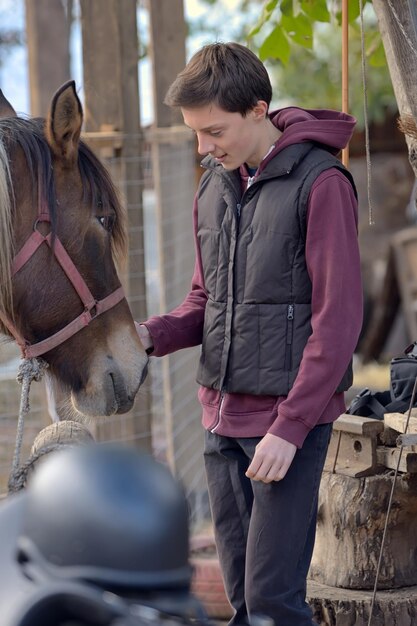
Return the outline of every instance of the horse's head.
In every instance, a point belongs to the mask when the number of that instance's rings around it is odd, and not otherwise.
[[[72,81],[63,86],[53,97],[47,121],[16,118],[12,108],[0,92],[0,258],[0,309],[11,323],[0,326],[9,335],[10,326],[20,338],[32,345],[27,349],[40,352],[49,365],[49,372],[70,395],[74,408],[89,417],[125,412],[131,408],[136,393],[146,373],[147,356],[138,338],[130,311],[122,292],[114,258],[126,254],[126,225],[125,216],[107,172],[91,151],[80,139],[82,120],[82,108]]]

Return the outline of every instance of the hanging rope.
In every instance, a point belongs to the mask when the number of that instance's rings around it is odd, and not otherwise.
[[[69,447],[67,443],[60,443],[56,442],[42,448],[37,452],[31,455],[29,459],[20,465],[14,470],[11,471],[8,482],[8,494],[15,493],[25,488],[27,484],[28,478],[39,460],[50,453],[60,449],[68,448]]]
[[[17,376],[17,380],[22,386],[19,414],[17,428],[15,448],[12,465],[11,475],[16,472],[20,463],[20,456],[23,438],[24,424],[25,415],[29,412],[30,408],[29,401],[30,386],[33,380],[40,381],[48,365],[42,358],[31,358],[22,360],[20,364]]]
[[[364,32],[363,9],[363,0],[359,0],[360,16],[361,44],[361,63],[362,73],[363,95],[364,128],[365,132],[365,149],[366,157],[367,179],[368,216],[369,225],[374,225],[373,210],[373,205],[371,195],[371,188],[372,172],[371,167],[370,144],[369,131],[368,108],[367,82],[366,67],[365,37]]]
[[[382,563],[383,553],[388,527],[390,512],[391,512],[394,493],[400,465],[403,449],[403,444],[400,448],[396,466],[394,471],[392,485],[387,510],[384,527],[376,573],[368,622],[368,626],[371,626],[373,613],[378,587],[379,576]],[[404,432],[404,434],[407,433],[412,409],[414,405],[415,398],[417,391],[417,376],[414,384],[406,421]]]

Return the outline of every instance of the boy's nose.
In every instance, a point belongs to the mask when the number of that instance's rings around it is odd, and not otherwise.
[[[204,155],[205,155],[214,151],[214,145],[212,141],[205,139],[207,138],[198,137],[198,150],[199,154]]]

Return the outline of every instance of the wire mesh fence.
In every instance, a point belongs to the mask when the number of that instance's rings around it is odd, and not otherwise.
[[[120,274],[135,319],[171,310],[181,302],[190,286],[194,262],[194,249],[192,231],[192,204],[195,187],[193,137],[183,129],[160,129],[157,134],[150,131],[137,137],[127,137],[120,134],[96,133],[86,139],[107,167],[127,207],[129,235],[129,256],[126,269]],[[190,504],[191,522],[196,527],[208,517],[208,511],[202,455],[203,430],[201,426],[195,379],[197,349],[190,349],[159,359],[151,359],[148,377],[138,393],[134,407],[129,413],[91,422],[89,426],[98,441],[121,441],[152,452],[157,459],[168,464],[184,486]],[[13,456],[20,399],[20,386],[16,380],[20,351],[11,343],[0,344],[0,424],[2,435],[0,442],[0,493],[5,493]],[[26,420],[21,460],[28,457],[34,439],[40,430],[50,423],[45,388],[42,382],[32,384],[30,401],[31,411]],[[132,156],[132,143],[137,146],[137,153]],[[128,141],[131,149],[124,150]]]

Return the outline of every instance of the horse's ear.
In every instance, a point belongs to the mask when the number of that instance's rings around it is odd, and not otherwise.
[[[12,117],[16,117],[16,112],[10,103],[5,97],[1,89],[0,90],[0,118]]]
[[[77,160],[79,139],[81,131],[83,116],[81,103],[76,93],[74,81],[69,81],[62,86],[55,94],[52,100],[50,109],[46,125],[46,135],[48,143],[54,155],[63,162],[64,165],[69,167],[74,165]]]

